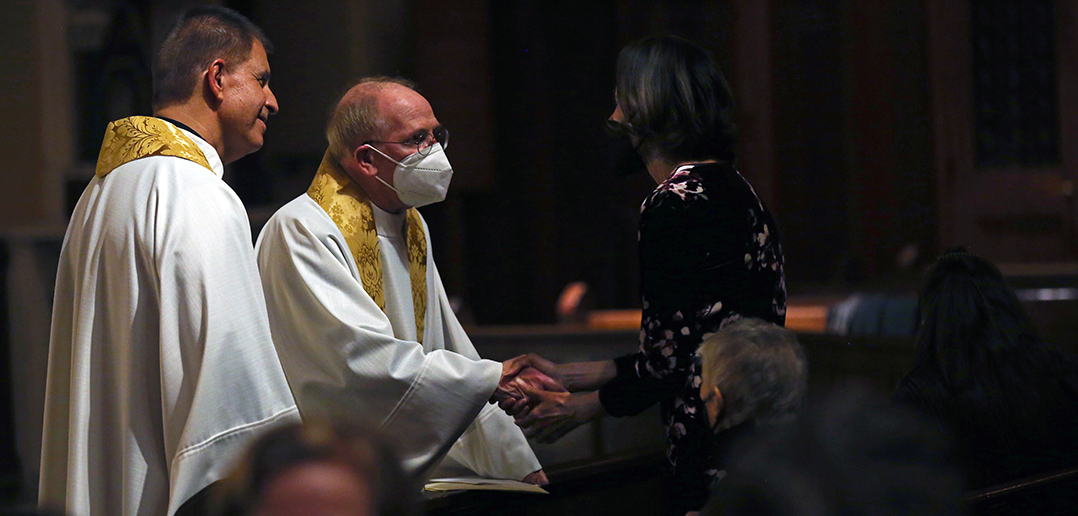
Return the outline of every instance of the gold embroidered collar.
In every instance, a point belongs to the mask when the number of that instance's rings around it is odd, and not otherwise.
[[[104,177],[119,166],[148,156],[172,156],[188,160],[213,170],[201,149],[177,127],[161,119],[143,116],[133,116],[110,122],[106,129],[95,172],[96,177]]]
[[[364,289],[384,313],[386,309],[380,251],[373,211],[369,198],[347,175],[326,152],[307,194],[322,207],[341,231],[356,263]],[[408,257],[415,322],[418,342],[423,342],[425,314],[427,302],[426,275],[427,248],[425,234],[418,212],[414,207],[406,211]]]

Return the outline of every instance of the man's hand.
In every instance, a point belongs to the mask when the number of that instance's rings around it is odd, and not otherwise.
[[[560,384],[564,385],[564,381],[560,366],[533,353],[518,356],[507,361],[503,365],[508,364],[513,368],[520,370],[529,367],[535,368],[546,375],[555,380]]]
[[[529,353],[508,360],[503,365],[515,370],[521,370],[527,367],[535,368],[559,383],[570,392],[593,391],[598,389],[605,383],[613,379],[617,373],[617,369],[613,360],[608,360],[588,362],[574,362],[558,364],[545,359],[533,353]]]
[[[502,409],[514,415],[513,409],[522,402],[526,401],[526,395],[523,389],[528,386],[537,391],[566,392],[560,383],[532,367],[521,368],[520,363],[504,362],[503,367],[503,372],[497,388],[491,398],[490,403],[497,402]]]
[[[525,476],[522,480],[522,482],[528,483],[541,486],[548,485],[549,481],[542,468]]]

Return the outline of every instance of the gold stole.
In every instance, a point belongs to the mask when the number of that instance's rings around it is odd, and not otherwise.
[[[323,159],[307,194],[324,209],[343,234],[358,268],[364,289],[384,313],[385,301],[380,249],[372,207],[370,201],[362,189],[358,188],[327,152]],[[424,231],[417,209],[411,208],[406,211],[408,257],[414,313],[418,341],[423,342],[425,314],[427,302],[426,295],[427,249]]]
[[[116,168],[131,161],[151,156],[171,156],[189,160],[213,171],[201,149],[177,127],[161,119],[142,116],[133,116],[108,123],[95,171],[96,177],[104,177]]]

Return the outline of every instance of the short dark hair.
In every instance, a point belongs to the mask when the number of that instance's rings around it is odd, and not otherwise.
[[[215,59],[224,58],[227,62],[238,64],[247,61],[256,38],[268,53],[272,52],[272,45],[261,29],[241,14],[228,8],[209,6],[191,9],[181,15],[169,31],[157,53],[152,69],[153,91],[152,103],[155,110],[185,101],[193,92],[200,72]]]
[[[733,95],[725,78],[717,66],[704,50],[690,41],[674,36],[647,38],[626,46],[619,54],[616,73],[616,99],[628,123],[636,135],[642,138],[641,148],[644,153],[656,153],[663,158],[684,159],[716,159],[731,161],[736,157],[736,129],[733,119]]]

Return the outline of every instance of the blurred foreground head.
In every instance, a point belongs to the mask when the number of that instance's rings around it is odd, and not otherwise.
[[[248,451],[222,484],[218,494],[217,514],[231,516],[322,516],[417,515],[418,485],[404,477],[398,460],[392,450],[368,429],[342,423],[314,420],[301,425],[292,425],[280,428],[263,435]]]

